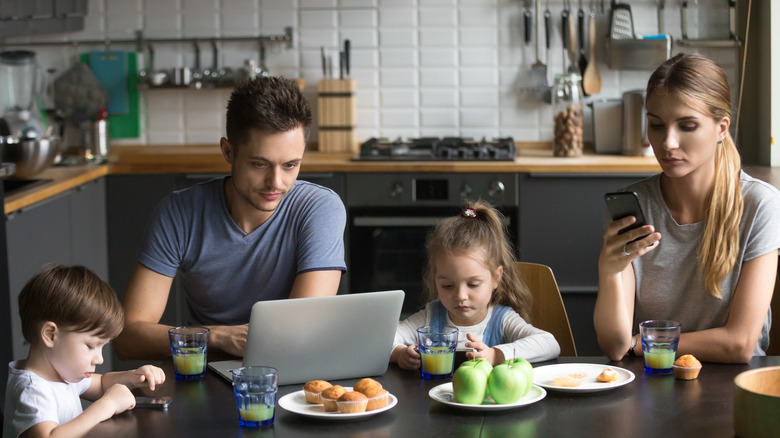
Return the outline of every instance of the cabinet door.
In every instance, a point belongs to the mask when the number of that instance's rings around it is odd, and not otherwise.
[[[72,192],[71,201],[71,247],[72,263],[86,266],[98,275],[105,281],[109,281],[107,231],[105,191],[105,179],[101,178],[90,182],[78,187]]]
[[[526,174],[521,176],[521,206],[519,214],[520,242],[520,257],[522,261],[540,263],[551,267],[563,292],[585,291],[596,292],[598,283],[597,262],[603,238],[603,223],[605,216],[604,194],[622,188],[647,176],[643,175],[578,174],[573,176],[558,174]]]
[[[11,304],[13,351],[15,359],[27,356],[28,345],[21,332],[21,324],[18,312],[18,295],[28,280],[49,263],[71,264],[70,241],[70,217],[69,192],[65,193],[7,215],[6,222],[9,281]]]

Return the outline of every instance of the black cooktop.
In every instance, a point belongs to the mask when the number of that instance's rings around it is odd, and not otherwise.
[[[359,155],[354,156],[352,160],[363,161],[514,161],[516,154],[516,148],[512,137],[489,140],[484,139],[476,140],[471,138],[455,137],[426,137],[420,138],[389,140],[385,138],[372,138],[361,145]]]

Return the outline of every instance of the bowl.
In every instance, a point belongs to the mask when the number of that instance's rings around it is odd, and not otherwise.
[[[780,381],[780,366],[772,366],[745,371],[734,378],[734,430],[736,435],[742,438],[776,437],[780,427]]]
[[[2,162],[10,162],[15,164],[16,168],[13,178],[27,179],[40,173],[50,167],[59,154],[61,146],[61,139],[57,136],[37,138],[23,138],[12,136],[0,137],[0,153]]]

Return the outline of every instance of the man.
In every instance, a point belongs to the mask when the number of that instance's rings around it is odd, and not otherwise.
[[[345,266],[343,236],[346,219],[345,208],[338,195],[326,188],[297,179],[312,119],[310,107],[297,86],[283,78],[261,77],[240,85],[233,91],[228,104],[226,122],[227,137],[220,140],[222,154],[231,167],[231,176],[214,179],[172,194],[162,201],[152,219],[123,301],[126,311],[126,327],[115,343],[116,354],[123,359],[158,359],[170,355],[167,331],[170,327],[158,323],[165,309],[173,277],[180,275],[190,310],[197,322],[211,328],[209,350],[243,357],[251,305],[256,301],[329,295],[335,295]]]

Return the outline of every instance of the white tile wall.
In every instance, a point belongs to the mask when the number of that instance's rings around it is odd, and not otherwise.
[[[522,24],[523,2],[511,0],[89,0],[85,29],[78,33],[20,38],[18,42],[34,41],[132,38],[139,28],[148,38],[238,36],[283,33],[286,26],[294,27],[294,48],[268,48],[267,65],[274,74],[307,79],[306,96],[316,103],[317,81],[321,79],[320,46],[334,54],[345,38],[352,42],[352,76],[358,81],[358,140],[380,135],[389,137],[429,135],[512,136],[519,141],[549,141],[552,137],[552,112],[549,104],[540,102],[533,91],[528,91],[531,65],[536,61],[535,40],[524,43]],[[128,143],[173,144],[187,142],[216,144],[224,129],[224,110],[230,90],[207,90],[161,91],[142,91],[143,126],[141,138]],[[650,71],[612,71],[606,66],[607,52],[604,41],[609,23],[609,2],[604,13],[597,11],[597,57],[604,84],[601,93],[588,99],[619,97],[626,90],[644,87]],[[728,13],[723,0],[700,0],[690,3],[688,26],[690,38],[726,38]],[[538,57],[549,66],[550,79],[568,63],[562,52],[560,16],[564,0],[549,1],[553,22],[550,57],[543,51]],[[101,47],[35,47],[41,66],[63,72],[79,53]],[[156,44],[156,67],[168,69],[195,63],[192,44]],[[258,46],[251,42],[219,42],[219,65],[239,69],[247,58],[258,58]],[[657,0],[631,0],[631,4],[636,34],[657,34]],[[729,49],[696,49],[676,46],[674,51],[699,50],[718,60],[728,71],[734,91],[737,85],[737,52]],[[681,38],[681,16],[678,2],[667,2],[664,17],[667,32],[675,39]],[[203,66],[212,64],[210,44],[206,42],[199,44]],[[588,112],[586,108],[586,138],[590,132]]]

